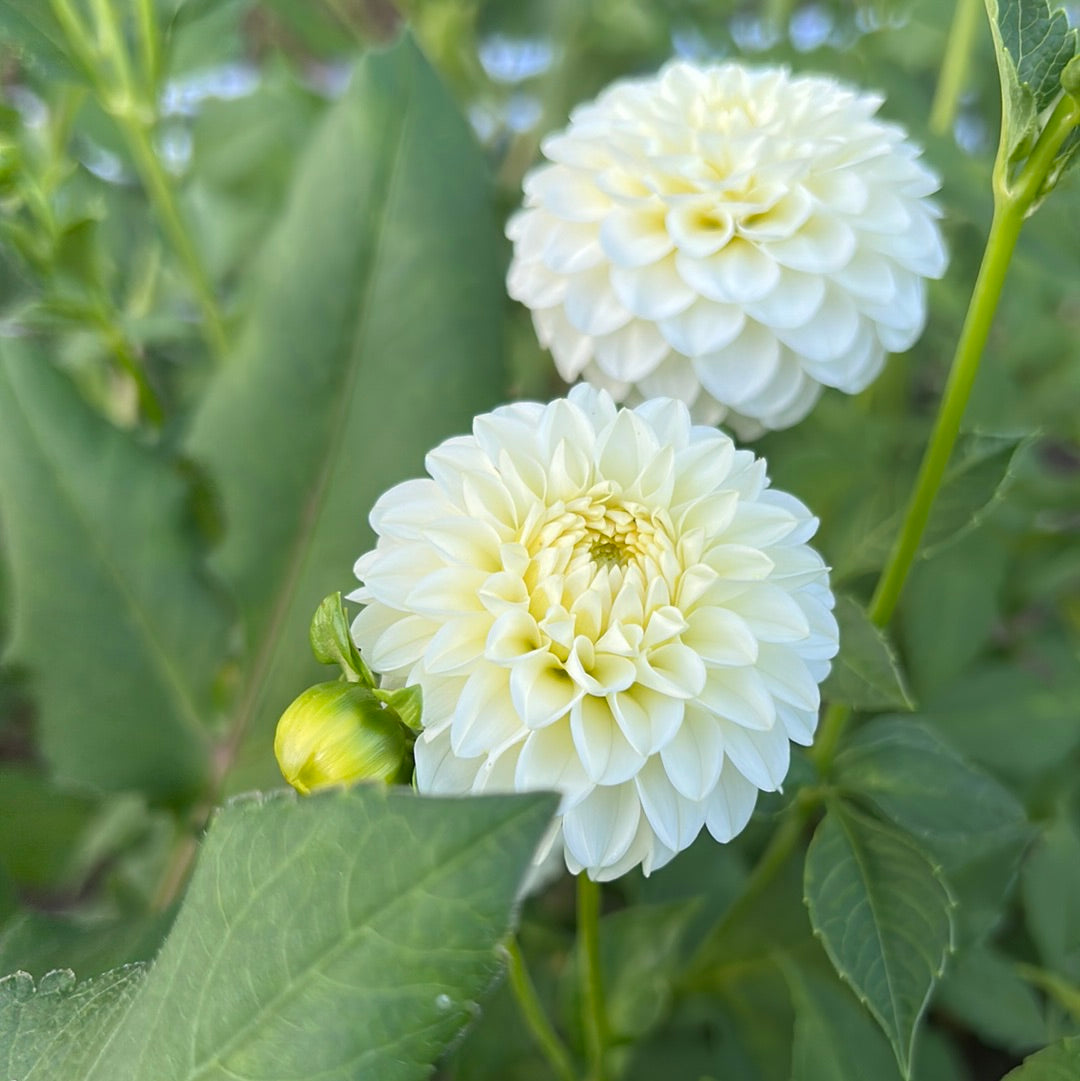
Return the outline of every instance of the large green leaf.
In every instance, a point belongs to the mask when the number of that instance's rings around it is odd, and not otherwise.
[[[208,723],[214,719],[213,685],[224,658],[228,621],[220,599],[203,572],[201,540],[189,515],[188,486],[175,462],[115,429],[87,407],[68,380],[25,344],[7,339],[0,350],[0,504],[12,574],[13,607],[11,657],[33,671],[44,751],[58,775],[110,789],[139,788],[159,798],[178,798],[198,790],[208,767]]]
[[[475,1000],[498,974],[497,944],[505,934],[521,877],[554,809],[554,798],[545,794],[442,801],[373,786],[300,800],[287,795],[239,801],[223,809],[212,824],[179,917],[160,955],[121,1015],[109,1015],[112,1032],[91,1065],[76,1072],[13,1070],[21,1081],[114,1081],[118,1078],[152,1078],[156,1081],[229,1081],[236,1078],[317,1077],[324,1081],[399,1081],[428,1077],[431,1065],[476,1012]],[[73,1034],[64,1031],[64,1001],[30,1016],[16,998],[0,1031],[0,1046],[11,1044],[14,1063],[65,1061]],[[81,1014],[89,1025],[97,1011],[87,1002]]]
[[[421,471],[425,452],[448,435],[467,431],[474,414],[492,406],[503,394],[498,337],[502,282],[486,169],[468,127],[412,42],[408,38],[387,53],[371,53],[358,65],[350,88],[329,112],[305,152],[281,221],[254,266],[251,314],[234,357],[221,369],[192,425],[190,447],[219,483],[228,529],[218,565],[240,599],[247,636],[248,655],[236,725],[249,733],[243,783],[261,784],[273,775],[270,728],[294,694],[318,677],[306,643],[311,614],[326,594],[351,586],[353,561],[372,543],[365,519],[376,497],[391,484]]]
[[[937,870],[907,836],[839,802],[833,802],[816,832],[806,856],[805,893],[812,923],[836,969],[873,1013],[891,1042],[903,1075],[910,1078],[914,1039],[918,1025],[953,943],[952,900]]]
[[[837,598],[835,613],[840,633],[840,653],[823,688],[823,696],[832,702],[842,703],[857,709],[875,710],[888,709],[913,709],[914,705],[892,645],[883,631],[872,623],[864,609],[851,598],[842,595]]]
[[[27,973],[17,973],[0,980],[0,1075],[18,1081],[82,1081],[100,1055],[142,984],[144,969],[138,966],[114,970],[77,985],[71,971],[55,971],[42,978],[37,985]]]
[[[835,761],[835,782],[841,789],[871,802],[880,813],[906,831],[924,840],[937,853],[943,850],[971,853],[1012,839],[1026,827],[1024,807],[1001,783],[965,760],[936,734],[908,717],[878,719],[863,727],[845,746]]]
[[[1009,1073],[1001,1081],[1074,1081],[1080,1074],[1080,1037],[1071,1037],[1060,1041],[1027,1058],[1022,1065]]]

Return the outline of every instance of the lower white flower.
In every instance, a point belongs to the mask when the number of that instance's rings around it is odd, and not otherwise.
[[[606,392],[579,385],[564,400],[509,405],[475,419],[472,435],[450,439],[427,455],[428,478],[401,483],[382,496],[370,515],[379,543],[355,564],[363,586],[351,596],[365,605],[352,626],[353,637],[388,686],[421,685],[424,729],[415,746],[418,789],[429,794],[552,789],[562,793],[559,822],[567,866],[603,881],[641,864],[646,875],[688,846],[705,826],[719,842],[735,837],[751,816],[758,791],[778,789],[789,767],[790,741],[808,746],[817,724],[819,689],[838,647],[826,566],[807,544],[818,523],[799,500],[769,488],[764,463],[714,429],[692,425],[686,405],[666,398],[618,411]]]

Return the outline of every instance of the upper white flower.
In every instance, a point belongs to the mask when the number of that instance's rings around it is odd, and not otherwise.
[[[713,428],[692,426],[685,404],[665,398],[618,411],[608,393],[578,385],[565,400],[507,406],[475,419],[472,435],[448,440],[426,456],[427,477],[397,485],[378,500],[370,517],[379,542],[355,564],[363,586],[351,596],[366,605],[351,627],[355,641],[391,687],[418,683],[422,688],[424,729],[415,745],[417,786],[424,793],[549,789],[563,793],[560,822],[568,867],[606,880],[642,863],[646,874],[692,843],[704,824],[718,840],[727,841],[747,823],[759,790],[776,790],[789,768],[789,740],[809,745],[817,722],[820,683],[838,647],[826,566],[806,543],[818,524],[799,500],[769,488],[764,463]]]
[[[792,76],[785,68],[749,68],[733,62],[703,69],[682,61],[669,64],[656,77],[619,82],[573,112],[569,128],[545,139],[541,147],[549,161],[524,178],[524,208],[507,223],[515,252],[508,279],[509,293],[531,309],[539,337],[567,382],[582,377],[609,390],[620,401],[667,394],[692,404],[696,418],[712,423],[724,418],[744,435],[791,425],[809,413],[824,384],[852,394],[865,388],[883,367],[885,353],[909,349],[925,325],[925,278],[940,277],[947,263],[936,207],[925,198],[940,186],[901,127],[874,117],[883,98],[856,92],[825,76]]]

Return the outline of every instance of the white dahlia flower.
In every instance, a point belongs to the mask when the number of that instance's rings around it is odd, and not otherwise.
[[[667,398],[618,411],[608,393],[583,385],[551,404],[514,404],[475,419],[472,435],[450,439],[426,456],[427,477],[400,484],[381,497],[370,514],[378,545],[355,564],[363,586],[351,596],[366,604],[351,627],[354,639],[388,686],[421,685],[424,727],[415,745],[417,787],[425,793],[556,790],[562,794],[559,820],[568,868],[608,880],[641,863],[646,874],[688,846],[704,826],[722,842],[745,827],[759,790],[777,790],[789,768],[790,740],[808,746],[818,721],[819,689],[838,647],[826,566],[807,542],[818,524],[800,501],[768,487],[764,463],[713,428],[693,426],[686,405]]]
[[[620,82],[574,111],[568,128],[545,139],[541,148],[549,160],[524,178],[524,207],[507,224],[515,250],[507,281],[510,295],[530,307],[540,341],[551,350],[560,375],[570,383],[580,376],[628,402],[663,394],[685,400],[702,422],[725,420],[744,436],[796,423],[810,411],[824,385],[858,393],[880,373],[886,353],[907,350],[926,324],[926,279],[941,276],[947,263],[935,205],[926,200],[940,185],[900,126],[874,117],[883,98],[854,91],[825,76],[792,76],[785,68],[749,68],[735,62],[705,68],[674,61],[654,77]]]

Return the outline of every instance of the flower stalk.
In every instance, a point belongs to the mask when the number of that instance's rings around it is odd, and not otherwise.
[[[960,98],[966,83],[982,10],[981,0],[958,0],[955,8],[929,119],[930,130],[938,135],[946,135],[954,125],[957,116]]]
[[[604,997],[599,938],[599,924],[601,893],[600,885],[583,872],[577,876],[577,910],[579,949],[579,967],[581,1000],[588,1067],[587,1081],[608,1081],[605,1059],[610,1042],[610,1032]]]
[[[576,1081],[576,1075],[569,1052],[546,1016],[526,967],[520,947],[512,936],[503,946],[508,960],[508,978],[522,1015],[535,1041],[560,1081]]]
[[[871,598],[868,613],[875,626],[886,627],[891,620],[918,549],[959,432],[1023,223],[1043,195],[1058,152],[1069,134],[1080,122],[1080,101],[1066,94],[1060,99],[1027,159],[1012,182],[1008,176],[1007,134],[1003,126],[993,173],[994,211],[982,261],[953,358],[939,410],[900,529]],[[822,772],[827,775],[852,711],[847,706],[835,703],[827,709],[811,756]]]

